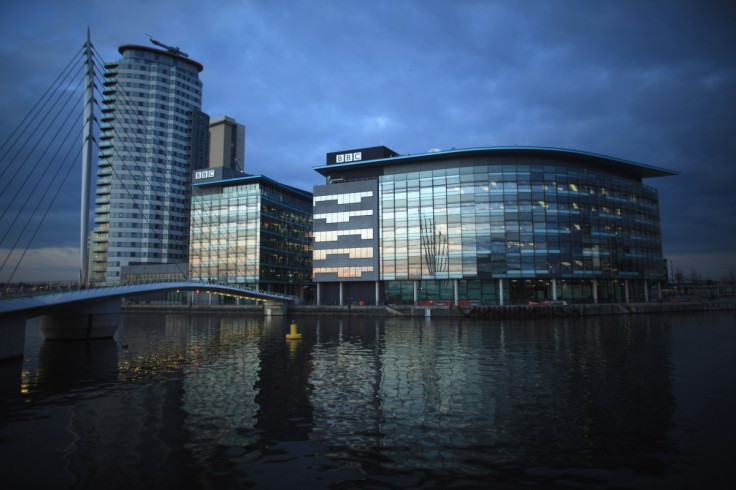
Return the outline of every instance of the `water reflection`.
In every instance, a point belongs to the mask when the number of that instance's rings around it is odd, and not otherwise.
[[[28,375],[30,405],[11,410],[10,422],[0,426],[0,437],[22,446],[12,435],[26,429],[21,420],[39,420],[52,414],[52,444],[61,456],[44,455],[63,467],[62,476],[79,487],[133,484],[145,473],[150,486],[197,482],[219,486],[239,485],[320,487],[335,486],[476,485],[487,482],[557,486],[598,484],[644,486],[665,482],[671,476],[677,449],[671,437],[675,405],[673,391],[672,328],[666,316],[495,322],[366,318],[300,318],[300,342],[285,340],[290,320],[198,315],[137,315],[124,315],[117,339],[105,344],[42,343],[36,371]]]
[[[647,321],[644,325],[601,326],[596,322],[558,322],[554,325],[516,322],[482,326],[471,322],[439,322],[415,324],[408,328],[401,320],[389,320],[383,325],[346,325],[343,321],[332,327],[319,326],[320,341],[315,346],[315,365],[310,382],[315,388],[312,398],[315,414],[314,440],[328,441],[334,455],[349,458],[363,451],[379,451],[381,468],[394,470],[417,469],[477,475],[497,475],[499,466],[514,464],[556,467],[562,465],[609,468],[631,465],[631,448],[654,454],[668,449],[666,435],[671,427],[672,406],[667,327]],[[661,474],[663,461],[646,461],[646,471]]]
[[[262,323],[253,319],[231,318],[222,318],[216,326],[212,319],[200,318],[200,322],[207,321],[206,328],[196,328],[197,333],[190,341],[188,349],[192,358],[184,370],[186,374],[183,385],[182,407],[187,416],[183,427],[193,438],[187,446],[198,461],[205,461],[214,454],[218,446],[243,446],[254,442],[254,437],[247,435],[249,431],[243,429],[255,426],[258,407],[255,398],[257,393],[255,384],[258,378],[260,350],[259,340],[265,331]],[[201,335],[206,330],[207,335]]]
[[[45,340],[40,348],[38,356],[38,367],[36,373],[34,385],[31,389],[39,396],[46,396],[53,393],[64,393],[72,389],[87,390],[117,380],[118,350],[116,342],[112,339],[97,339],[95,340],[71,340],[67,341],[53,340]]]

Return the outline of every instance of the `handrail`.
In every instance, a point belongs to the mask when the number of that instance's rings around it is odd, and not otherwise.
[[[236,289],[266,296],[272,296],[282,298],[291,297],[287,295],[279,292],[248,288],[236,284],[203,280],[164,281],[149,279],[148,280],[105,282],[99,282],[83,287],[77,282],[41,283],[23,283],[3,285],[0,295],[0,299],[12,299],[83,290],[100,290],[116,288],[123,286],[129,286],[153,284],[162,284],[180,282],[185,282],[205,286],[216,286]]]

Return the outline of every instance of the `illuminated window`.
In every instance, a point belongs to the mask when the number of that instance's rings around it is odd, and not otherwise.
[[[337,201],[338,205],[347,204],[359,203],[365,197],[373,197],[373,191],[364,191],[362,192],[348,193],[332,195],[320,196],[314,196],[314,203],[319,202],[335,200]]]
[[[315,214],[313,217],[314,220],[321,219],[325,219],[327,223],[340,223],[349,222],[350,218],[360,216],[368,216],[373,215],[373,210],[356,210],[354,211],[350,211],[329,213],[325,213]]]

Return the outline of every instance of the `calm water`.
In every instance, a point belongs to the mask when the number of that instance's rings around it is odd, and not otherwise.
[[[0,481],[3,488],[404,488],[408,487],[581,488],[728,488],[733,483],[736,433],[736,312],[715,313],[530,321],[476,321],[311,317],[295,319],[304,338],[287,342],[290,319],[268,321],[232,316],[126,314],[114,340],[87,342],[44,342],[37,325],[28,326],[25,360],[1,366]]]

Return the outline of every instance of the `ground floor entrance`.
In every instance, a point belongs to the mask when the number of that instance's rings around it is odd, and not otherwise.
[[[658,282],[636,280],[600,279],[501,279],[455,280],[352,282],[318,283],[318,304],[348,305],[353,304],[438,305],[446,304],[467,305],[505,305],[539,303],[554,301],[579,304],[647,302],[657,298],[661,289]]]

